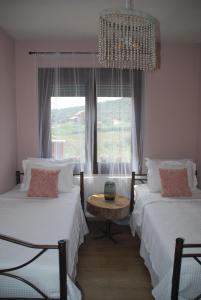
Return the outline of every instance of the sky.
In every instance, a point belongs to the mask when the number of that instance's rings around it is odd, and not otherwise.
[[[59,109],[71,107],[75,107],[84,106],[85,104],[85,97],[51,97],[51,109]],[[123,98],[117,97],[98,97],[98,103],[107,101],[108,100],[113,101],[118,100]]]

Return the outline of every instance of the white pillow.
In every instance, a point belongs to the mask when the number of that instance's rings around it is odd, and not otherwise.
[[[45,165],[45,164],[49,165],[47,164],[51,163],[55,164],[60,163],[58,164],[63,163],[72,163],[75,161],[72,158],[59,160],[51,158],[41,158],[31,157],[27,159],[22,161],[23,172],[25,173],[26,171],[26,166],[29,162],[29,161],[41,163]]]
[[[47,158],[30,157],[29,157],[27,160],[32,160],[37,161],[57,163],[69,163],[74,161],[74,159],[72,158],[61,159]]]
[[[148,169],[147,177],[147,181],[149,189],[152,192],[160,192],[161,190],[161,182],[160,177],[159,168],[168,169],[179,169],[186,168],[187,170],[189,188],[193,191],[194,191],[197,185],[197,179],[195,175],[196,166],[195,163],[190,160],[185,159],[177,160],[168,160],[152,159],[146,158],[145,160],[145,164]]]
[[[61,192],[71,192],[73,185],[73,167],[74,167],[72,163],[55,163],[57,162],[51,163],[53,162],[49,161],[42,162],[44,161],[30,160],[26,160],[28,161],[23,161],[23,167],[24,171],[23,182],[22,182],[20,190],[23,191],[28,191],[31,178],[31,169],[34,168],[39,169],[56,170],[60,170],[58,184],[58,191]]]

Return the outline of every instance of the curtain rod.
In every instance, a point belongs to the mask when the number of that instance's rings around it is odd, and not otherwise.
[[[49,55],[54,54],[98,54],[98,52],[66,52],[60,51],[62,52],[58,51],[60,52],[41,52],[29,51],[29,55],[44,54],[51,54]]]

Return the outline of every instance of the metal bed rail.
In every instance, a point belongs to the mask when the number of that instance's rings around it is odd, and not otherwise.
[[[188,253],[184,254],[183,251],[184,248],[189,248],[193,249],[197,248],[201,248],[201,243],[199,244],[184,244],[184,239],[182,238],[177,238],[176,241],[175,248],[174,263],[173,267],[172,284],[171,296],[171,300],[178,300],[179,292],[180,279],[181,271],[182,258],[193,258],[197,263],[201,265],[201,251],[198,253]],[[201,299],[201,294],[200,294],[195,298],[192,300],[196,300]]]
[[[44,292],[28,280],[20,276],[15,275],[11,273],[10,272],[18,270],[30,264],[46,252],[46,251],[51,250],[58,250],[59,260],[59,268],[60,290],[60,296],[59,300],[67,300],[67,261],[66,256],[67,242],[66,240],[62,240],[58,241],[58,245],[38,244],[33,244],[26,241],[17,239],[12,237],[0,234],[0,240],[2,240],[29,248],[41,250],[32,258],[24,263],[20,265],[15,266],[11,268],[4,269],[0,269],[0,276],[5,276],[16,279],[17,280],[22,282],[30,287],[38,293],[41,297],[36,299],[50,299]],[[20,298],[15,298],[8,298],[9,299],[21,299]],[[7,298],[3,298],[3,299],[7,299]]]

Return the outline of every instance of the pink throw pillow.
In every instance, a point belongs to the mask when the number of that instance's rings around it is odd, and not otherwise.
[[[53,198],[58,197],[58,177],[60,170],[55,170],[35,169],[33,168],[31,171],[31,178],[29,188],[27,195],[30,197],[48,197]]]
[[[187,197],[192,196],[192,194],[188,184],[188,180],[187,169],[159,169],[161,182],[162,189],[160,194],[164,197]]]

